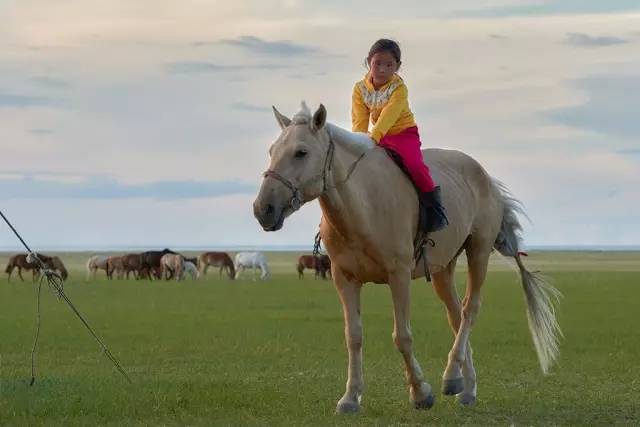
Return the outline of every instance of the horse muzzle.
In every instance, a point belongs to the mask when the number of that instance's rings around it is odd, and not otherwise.
[[[283,225],[285,217],[285,209],[282,207],[278,207],[271,203],[262,203],[257,200],[253,203],[254,215],[262,227],[266,231],[277,231],[281,229]]]

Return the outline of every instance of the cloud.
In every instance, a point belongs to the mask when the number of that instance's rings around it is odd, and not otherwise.
[[[0,92],[0,108],[23,108],[42,107],[63,108],[68,106],[68,101],[63,99],[38,96],[9,94]]]
[[[220,43],[231,46],[240,48],[253,53],[264,55],[282,56],[286,57],[312,54],[321,52],[317,47],[295,43],[289,40],[269,41],[253,36],[243,36],[236,39],[222,39]]]
[[[617,154],[620,154],[626,156],[632,157],[636,157],[640,158],[640,148],[634,148],[630,149],[621,149],[616,151]]]
[[[46,76],[35,76],[30,79],[30,81],[42,87],[54,89],[66,89],[72,86],[69,83],[63,80]]]
[[[527,2],[530,4],[516,5],[500,5],[481,8],[474,8],[462,9],[449,15],[453,17],[480,18],[494,18],[518,16],[564,15],[575,14],[611,13],[640,10],[640,6],[636,0],[612,0],[608,1],[594,0],[534,0]]]
[[[165,200],[172,200],[217,197],[239,194],[256,193],[255,185],[237,181],[161,181],[143,184],[133,185],[122,184],[109,177],[99,176],[89,176],[79,180],[69,179],[55,175],[24,175],[19,178],[8,175],[0,176],[0,196],[3,200],[34,198],[61,199],[118,199],[151,198]]]
[[[231,103],[231,108],[242,111],[255,112],[265,113],[266,112],[271,112],[271,108],[267,106],[260,106],[242,102],[236,102],[232,104]]]
[[[620,38],[603,36],[597,37],[593,37],[586,34],[580,33],[568,33],[565,43],[572,46],[592,48],[603,47],[628,43],[628,41]]]
[[[489,37],[493,39],[500,40],[505,40],[509,39],[508,37],[500,34],[490,34]]]
[[[52,129],[40,128],[32,128],[34,129],[29,129],[29,133],[36,135],[49,135],[54,133],[56,132]]]
[[[588,94],[588,99],[584,104],[572,107],[548,111],[542,114],[555,122],[608,135],[614,135],[620,137],[638,139],[640,135],[640,122],[637,117],[637,113],[640,109],[640,99],[637,95],[640,91],[640,77],[628,75],[602,75],[576,81],[571,83]]]
[[[285,65],[273,64],[258,64],[236,65],[219,65],[207,62],[191,61],[183,61],[181,62],[174,62],[166,64],[165,68],[167,72],[173,74],[196,73],[209,73],[228,72],[259,69],[272,70],[285,68]]]

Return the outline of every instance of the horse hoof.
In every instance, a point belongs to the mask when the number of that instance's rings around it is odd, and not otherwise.
[[[349,401],[341,401],[337,403],[336,412],[338,414],[349,414],[358,413],[360,410],[360,406],[357,402]]]
[[[464,406],[468,406],[473,405],[476,401],[476,396],[475,396],[471,394],[458,394],[457,399],[458,403]]]
[[[454,379],[447,379],[443,380],[442,390],[443,394],[448,395],[456,395],[462,392],[464,388],[464,383],[463,378],[456,378]]]
[[[433,393],[429,393],[429,395],[423,400],[418,402],[414,402],[414,405],[416,409],[429,409],[434,405],[435,401],[435,396]]]

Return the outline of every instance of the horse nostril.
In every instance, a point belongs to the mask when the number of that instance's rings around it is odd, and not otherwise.
[[[268,204],[266,210],[266,214],[269,215],[273,214],[275,210],[273,205],[272,204]]]

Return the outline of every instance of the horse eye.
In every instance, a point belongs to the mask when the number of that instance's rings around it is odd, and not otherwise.
[[[307,151],[302,149],[296,151],[294,157],[298,159],[304,158],[307,154]]]

